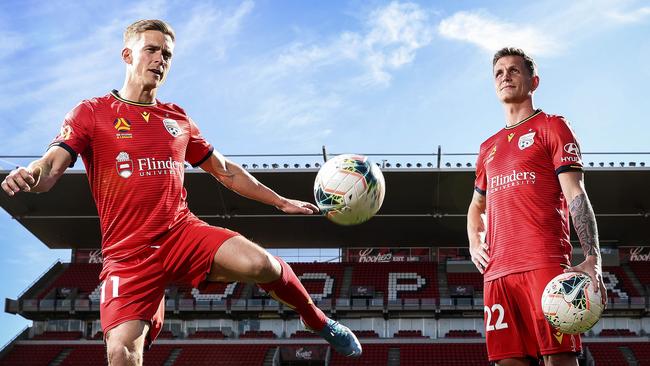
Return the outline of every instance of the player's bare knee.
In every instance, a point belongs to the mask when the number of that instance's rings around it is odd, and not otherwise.
[[[275,259],[267,253],[260,253],[260,255],[256,255],[255,257],[251,258],[251,262],[250,267],[251,269],[249,274],[251,279],[255,282],[260,283],[264,283],[273,281],[279,278],[280,274],[275,265],[274,266]]]
[[[107,346],[107,355],[108,361],[110,366],[138,366],[142,365],[142,351],[135,349],[130,349],[126,346],[121,344],[115,344]]]

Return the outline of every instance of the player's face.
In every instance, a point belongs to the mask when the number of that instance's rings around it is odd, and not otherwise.
[[[165,80],[171,64],[174,44],[170,36],[166,35],[161,32],[153,30],[149,30],[142,33],[128,45],[126,45],[124,58],[128,65],[131,80],[143,86],[143,89],[148,90],[156,88],[162,84]],[[126,51],[130,48],[130,52]]]
[[[538,85],[539,79],[537,76],[532,76],[525,65],[524,60],[521,56],[504,56],[498,60],[493,69],[494,81],[497,95],[501,102],[506,104],[515,103],[520,103],[531,97]]]

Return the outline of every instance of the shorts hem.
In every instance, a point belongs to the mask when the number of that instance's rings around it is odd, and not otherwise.
[[[500,361],[501,360],[511,358],[528,358],[532,357],[536,358],[538,356],[535,356],[524,354],[518,352],[516,353],[506,353],[494,356],[488,354],[488,358],[490,362]]]
[[[195,283],[191,283],[194,288],[198,288],[200,287],[198,286],[207,281],[207,276],[211,273],[210,270],[216,256],[218,252],[224,243],[228,240],[234,237],[241,236],[242,236],[240,233],[232,231],[232,235],[227,238],[220,243],[222,244],[220,244],[210,251],[209,261],[207,265],[207,268],[205,272],[205,276],[201,279]]]
[[[104,343],[106,343],[106,338],[109,331],[118,326],[126,322],[134,320],[138,320],[143,321],[149,324],[149,329],[145,338],[145,347],[147,347],[153,343],[153,341],[150,337],[151,331],[151,327],[153,326],[151,316],[148,320],[144,315],[134,315],[121,318],[112,322],[108,325],[106,327],[102,327]]]
[[[582,351],[582,347],[579,347],[574,350],[572,349],[567,350],[565,349],[557,349],[541,350],[540,352],[542,356],[548,356],[561,353],[567,353],[580,354]]]

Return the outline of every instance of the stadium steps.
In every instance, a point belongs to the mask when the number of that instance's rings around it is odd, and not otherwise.
[[[628,364],[628,366],[637,366],[640,364],[639,363],[635,356],[633,352],[629,347],[625,346],[618,346],[619,349],[623,355]]]
[[[258,285],[251,283],[244,283],[244,286],[242,290],[238,299],[251,299],[253,295],[253,288]]]
[[[173,366],[176,360],[180,354],[182,350],[181,348],[175,348],[170,352],[169,356],[163,365],[164,366]]]
[[[621,263],[621,267],[624,271],[626,275],[630,280],[631,284],[632,284],[639,294],[646,294],[646,293],[643,286],[636,275],[632,270],[628,263]]]
[[[400,349],[396,347],[394,348],[390,348],[388,351],[388,359],[387,366],[400,366]]]
[[[449,298],[448,280],[446,270],[446,261],[439,261],[437,267],[437,278],[438,284],[439,298]]]
[[[49,366],[59,366],[74,349],[72,348],[64,348],[49,364]]]
[[[334,294],[335,296],[344,297],[349,297],[350,291],[350,287],[352,282],[353,266],[346,266],[344,272],[340,290],[338,294]]]
[[[264,366],[273,366],[274,364],[274,360],[276,357],[277,352],[278,354],[279,347],[272,347],[267,350],[267,351],[264,358],[263,365]]]

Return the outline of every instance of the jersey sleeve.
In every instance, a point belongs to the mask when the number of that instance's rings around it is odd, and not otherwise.
[[[89,146],[94,125],[93,109],[87,102],[81,102],[66,115],[63,122],[59,133],[49,145],[48,149],[54,146],[58,146],[65,149],[71,155],[71,159],[70,167],[74,166],[78,155],[84,153]]]
[[[563,117],[553,117],[549,124],[547,140],[548,148],[551,156],[556,174],[568,171],[583,171],[583,164],[579,144],[575,135],[568,122]]]
[[[476,175],[475,179],[474,190],[484,196],[486,195],[487,189],[487,181],[484,162],[485,160],[485,150],[482,145],[477,158],[476,165]]]
[[[213,148],[205,139],[201,134],[197,126],[192,119],[188,117],[190,128],[190,136],[186,151],[186,161],[194,167],[198,167],[208,159],[212,154]]]

